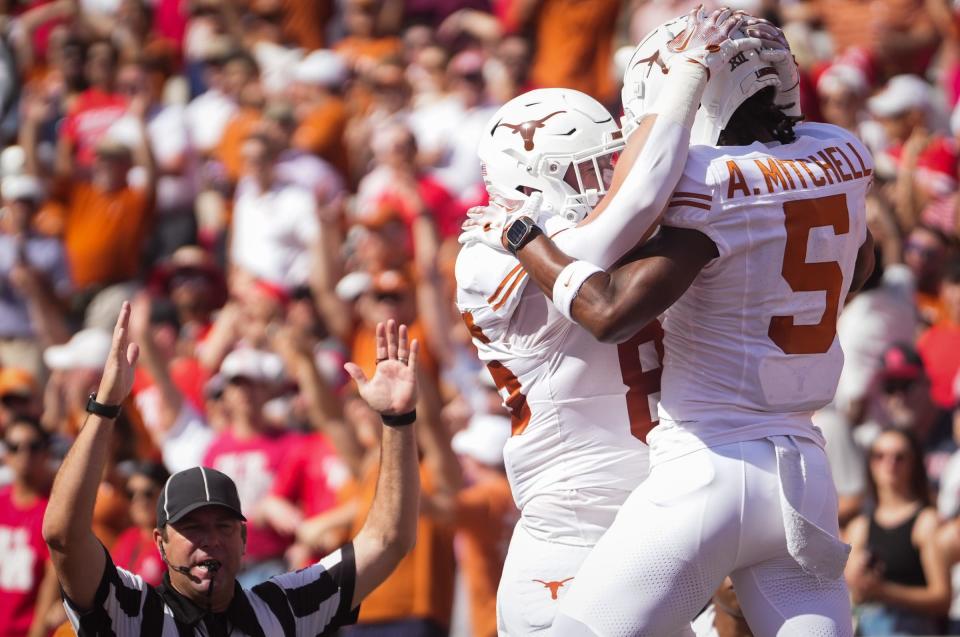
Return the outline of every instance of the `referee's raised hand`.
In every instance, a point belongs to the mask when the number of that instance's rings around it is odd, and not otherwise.
[[[131,304],[125,300],[123,304],[114,329],[111,349],[104,368],[96,399],[99,403],[109,405],[117,405],[122,403],[132,389],[134,375],[134,370],[139,354],[138,344],[129,341],[130,330]]]
[[[392,319],[385,323],[378,323],[376,327],[376,348],[377,364],[374,376],[368,380],[359,366],[352,362],[344,364],[345,369],[357,383],[360,395],[372,409],[385,416],[393,416],[407,414],[415,409],[417,401],[416,364],[419,344],[416,339],[408,343],[408,331],[406,325],[399,325]]]

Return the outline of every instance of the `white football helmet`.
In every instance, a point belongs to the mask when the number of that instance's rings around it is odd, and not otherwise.
[[[618,124],[604,106],[590,96],[575,90],[559,88],[547,88],[534,90],[514,98],[502,106],[487,123],[478,151],[485,185],[492,199],[510,202],[522,201],[533,191],[543,192],[543,210],[573,223],[578,222],[594,208],[609,186],[614,160],[624,145]]]
[[[716,145],[721,132],[739,106],[764,87],[773,86],[779,90],[780,83],[776,69],[760,58],[758,49],[743,50],[732,58],[721,72],[712,74],[706,85],[691,133],[691,144]],[[686,28],[686,16],[681,16],[663,24],[647,34],[636,48],[625,71],[622,92],[622,101],[625,113],[622,121],[624,137],[629,136],[635,129],[638,118],[650,110],[658,93],[668,80],[668,70],[660,58],[660,50]],[[737,37],[742,35],[737,29],[733,35]]]

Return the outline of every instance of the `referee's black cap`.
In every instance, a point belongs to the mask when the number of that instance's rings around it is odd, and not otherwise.
[[[232,479],[224,473],[211,468],[197,466],[177,472],[168,478],[157,503],[157,527],[161,528],[170,523],[175,523],[194,510],[209,506],[217,506],[228,509],[240,520],[246,520],[241,511],[241,505],[236,486]]]

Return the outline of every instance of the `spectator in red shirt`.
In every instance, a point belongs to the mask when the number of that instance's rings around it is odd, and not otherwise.
[[[942,311],[941,320],[924,333],[918,341],[918,349],[931,382],[931,395],[935,403],[943,409],[953,409],[956,404],[953,388],[955,378],[960,370],[960,261],[953,261],[947,265],[940,287],[940,296]]]
[[[111,555],[116,565],[141,576],[146,582],[154,586],[160,585],[166,570],[153,537],[153,531],[156,526],[156,511],[158,498],[169,474],[162,464],[147,461],[139,462],[134,461],[119,469],[127,474],[126,485],[126,494],[130,501],[129,513],[132,525],[119,536],[111,550]]]
[[[49,437],[35,420],[19,418],[8,426],[3,435],[5,453],[4,462],[13,472],[13,483],[0,489],[0,637],[17,637],[46,635],[49,631],[46,621],[47,611],[58,602],[58,587],[56,577],[50,565],[47,548],[41,534],[42,521],[52,480],[49,468]]]
[[[128,103],[126,97],[115,90],[115,79],[117,75],[118,53],[116,48],[108,39],[92,43],[86,51],[85,74],[89,87],[78,96],[63,123],[57,152],[58,173],[69,174],[71,165],[75,162],[76,166],[86,169],[92,167],[95,148],[112,124],[126,112]]]
[[[266,524],[261,510],[261,502],[271,489],[277,474],[291,452],[300,442],[300,435],[268,427],[262,409],[281,378],[283,367],[281,359],[273,353],[251,349],[240,349],[227,354],[220,367],[220,374],[226,382],[223,397],[230,425],[212,441],[202,465],[217,469],[232,478],[236,483],[244,514],[248,521],[248,536],[243,569],[237,577],[242,586],[250,587],[288,569],[282,557],[292,539],[280,534]]]

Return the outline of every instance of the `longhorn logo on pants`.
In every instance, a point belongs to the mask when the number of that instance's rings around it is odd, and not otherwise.
[[[552,600],[557,600],[559,589],[574,578],[570,577],[561,581],[545,581],[537,579],[531,581],[539,583],[550,590]]]

